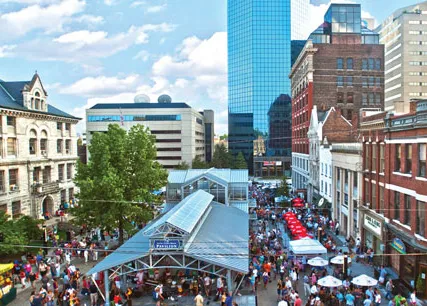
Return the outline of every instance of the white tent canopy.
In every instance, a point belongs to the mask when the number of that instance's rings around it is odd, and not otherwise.
[[[289,243],[290,251],[291,251],[296,255],[310,255],[327,254],[327,249],[317,240],[306,237],[302,239],[298,240],[290,241]]]

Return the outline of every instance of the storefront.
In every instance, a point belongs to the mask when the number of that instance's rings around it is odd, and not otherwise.
[[[381,246],[383,227],[383,220],[379,216],[375,216],[369,212],[365,212],[363,219],[362,241],[365,241],[366,246],[373,249],[375,254],[383,254],[383,249]]]
[[[418,293],[423,296],[427,296],[427,256],[420,256],[416,255],[408,256],[401,256],[406,254],[427,253],[427,248],[424,246],[419,244],[415,238],[399,229],[399,228],[391,224],[387,224],[388,232],[388,237],[387,252],[391,254],[388,259],[388,263],[397,273],[405,286],[409,288],[416,288]]]
[[[0,264],[0,305],[6,305],[12,302],[16,297],[16,289],[13,285],[12,278],[13,280],[12,271],[14,264],[12,263],[8,264]]]

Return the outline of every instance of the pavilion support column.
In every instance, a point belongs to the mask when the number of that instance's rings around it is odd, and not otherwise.
[[[227,280],[228,290],[230,292],[232,292],[234,288],[233,287],[233,278],[232,280],[231,270],[229,269],[228,268],[226,276]]]
[[[109,294],[109,280],[108,269],[104,271],[104,279],[105,295],[105,305],[110,305]]]

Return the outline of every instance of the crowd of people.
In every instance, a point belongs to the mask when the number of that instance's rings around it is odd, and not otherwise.
[[[342,265],[329,265],[325,267],[310,267],[305,256],[297,257],[288,251],[284,240],[293,238],[291,232],[287,230],[286,221],[283,217],[287,211],[292,210],[313,237],[318,238],[327,249],[330,255],[337,255],[348,254],[358,261],[362,260],[369,264],[373,263],[374,253],[372,249],[365,246],[359,239],[347,238],[346,247],[338,246],[333,234],[337,235],[336,231],[340,226],[338,222],[332,219],[313,206],[305,205],[302,209],[279,209],[273,203],[271,195],[259,186],[252,186],[251,194],[257,201],[257,207],[255,211],[257,215],[257,223],[252,226],[250,237],[250,251],[252,256],[246,283],[254,293],[264,290],[271,290],[268,284],[273,282],[276,289],[278,306],[314,306],[328,305],[335,306],[378,306],[386,300],[390,301],[388,306],[416,305],[416,295],[414,291],[408,299],[399,294],[393,295],[393,284],[391,279],[386,280],[387,273],[383,266],[381,269],[379,283],[381,287],[359,287],[351,283],[351,263],[345,275],[342,270]],[[323,287],[318,284],[318,280],[328,275],[334,275],[344,280],[335,288]],[[386,294],[381,293],[385,290]]]

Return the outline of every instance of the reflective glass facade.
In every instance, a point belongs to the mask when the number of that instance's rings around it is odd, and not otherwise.
[[[181,115],[122,115],[124,116],[116,115],[89,115],[87,118],[88,122],[102,122],[109,121],[107,122],[134,121],[181,121]],[[196,118],[199,120],[201,119]]]
[[[229,148],[232,153],[236,154],[241,151],[248,157],[254,154],[253,142],[249,140],[255,140],[259,147],[262,138],[267,144],[269,135],[269,120],[268,113],[273,102],[282,94],[290,94],[290,81],[288,77],[291,66],[291,41],[290,0],[228,0],[228,50],[229,126]],[[266,154],[277,150],[256,150],[258,154]]]

